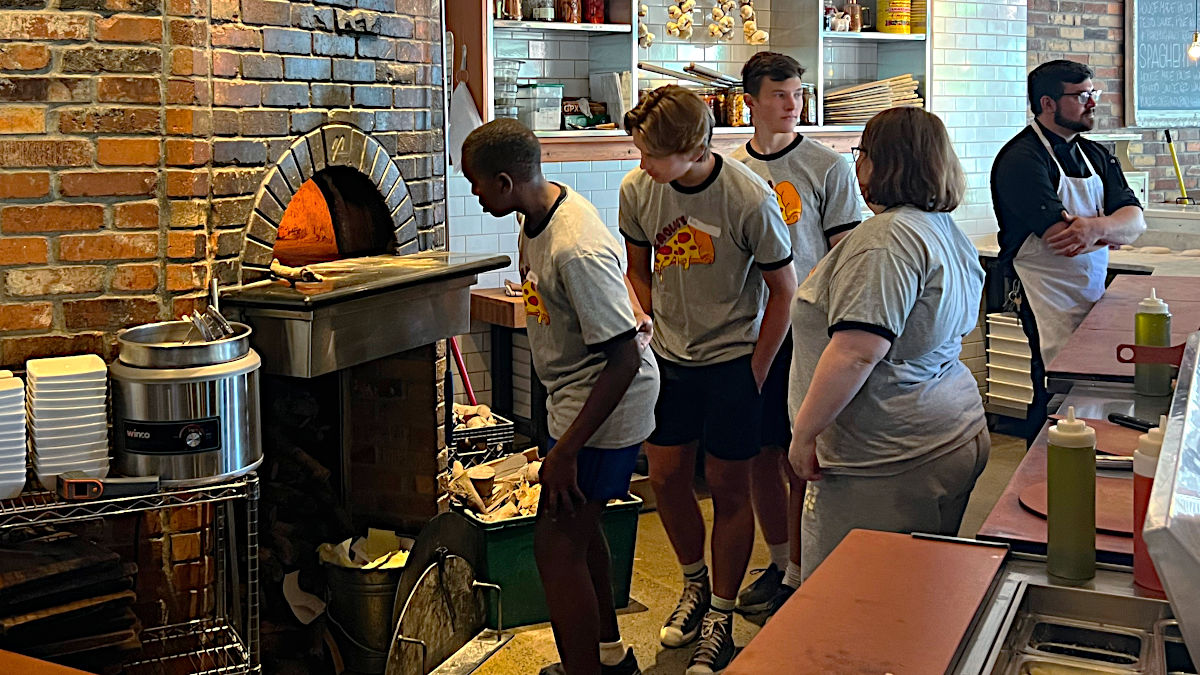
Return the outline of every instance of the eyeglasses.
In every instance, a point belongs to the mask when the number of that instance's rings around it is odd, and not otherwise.
[[[866,154],[865,149],[859,146],[853,146],[851,149],[852,157],[854,161],[858,161],[861,156]]]
[[[1089,98],[1095,103],[1099,103],[1103,90],[1095,89],[1077,92],[1065,93],[1059,98],[1066,97],[1073,97],[1082,105],[1086,105]]]

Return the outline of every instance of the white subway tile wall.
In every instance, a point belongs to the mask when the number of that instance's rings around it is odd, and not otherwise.
[[[645,21],[657,38],[649,50],[638,49],[638,58],[679,72],[692,61],[735,78],[740,78],[741,66],[755,53],[768,47],[746,45],[740,17],[736,19],[733,40],[726,42],[710,36],[707,27],[710,22],[710,12],[716,3],[712,0],[697,0],[693,15],[694,34],[689,41],[667,35],[664,26],[670,20],[666,9],[675,3],[670,0],[642,0],[650,8]],[[754,0],[755,21],[759,29],[770,32],[772,25],[771,0]],[[651,89],[668,84],[678,84],[679,80],[653,77],[653,73],[639,72],[639,89]]]
[[[498,28],[494,30],[496,58],[515,59],[522,61],[518,76],[520,84],[534,81],[563,83],[564,87],[564,98],[587,97],[589,88],[589,52],[587,35],[558,31],[549,36],[543,31],[520,29]]]

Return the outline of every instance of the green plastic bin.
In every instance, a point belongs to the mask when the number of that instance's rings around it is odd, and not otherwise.
[[[549,615],[534,555],[534,523],[536,516],[523,516],[490,523],[482,521],[472,512],[464,510],[463,514],[482,532],[483,553],[475,571],[479,579],[499,586],[503,613],[503,629],[549,621]],[[602,524],[610,548],[614,605],[619,609],[628,606],[639,515],[643,500],[631,494],[625,500],[609,504],[603,513]],[[500,627],[495,592],[484,591],[487,607],[487,627],[495,629]]]

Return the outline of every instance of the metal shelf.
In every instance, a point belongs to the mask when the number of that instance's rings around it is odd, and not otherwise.
[[[155,674],[166,672],[187,672],[193,675],[226,675],[260,673],[261,667],[251,663],[249,651],[235,630],[223,620],[198,620],[191,622],[149,629],[142,632],[143,652],[160,654],[126,664],[124,672],[128,675]]]
[[[534,21],[495,19],[493,23],[494,28],[582,32],[601,33],[632,33],[632,26],[628,24],[611,24],[577,23]]]
[[[152,510],[207,503],[230,501],[251,496],[257,499],[258,481],[256,476],[251,475],[214,485],[176,490],[164,490],[154,494],[111,498],[86,501],[66,501],[59,499],[55,493],[47,491],[26,492],[13,499],[0,500],[0,529],[37,524],[46,524],[75,521]]]
[[[826,39],[840,39],[870,41],[924,41],[928,38],[925,33],[902,34],[894,34],[870,31],[864,32],[836,31],[822,31],[822,37]]]

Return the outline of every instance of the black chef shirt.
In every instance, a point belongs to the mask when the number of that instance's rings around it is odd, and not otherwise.
[[[1032,128],[1026,127],[1005,145],[997,155],[991,174],[991,189],[993,204],[999,225],[1000,265],[1005,274],[1011,276],[1013,258],[1029,235],[1041,236],[1051,226],[1060,221],[1064,207],[1057,194],[1060,173]],[[1101,175],[1104,188],[1104,214],[1110,215],[1124,206],[1141,204],[1126,182],[1119,163],[1102,145],[1077,135],[1069,143],[1035,121],[1041,129],[1068,177],[1081,178],[1090,175],[1080,153],[1085,152],[1091,164]]]

